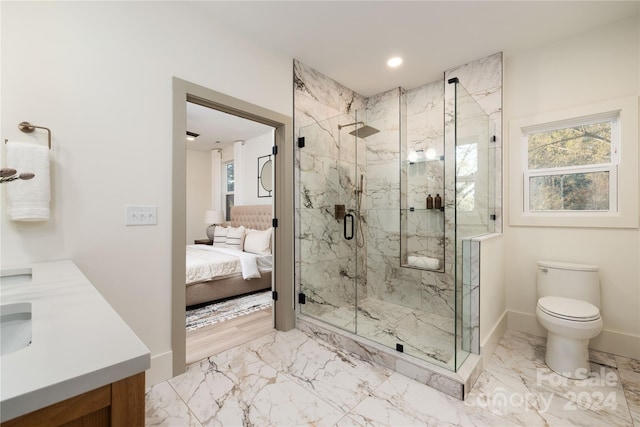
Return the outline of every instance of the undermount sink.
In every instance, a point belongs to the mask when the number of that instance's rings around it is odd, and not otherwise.
[[[0,270],[0,284],[10,284],[30,282],[32,279],[32,268],[17,268],[15,269],[10,269]]]
[[[25,348],[31,344],[32,336],[32,304],[28,302],[16,303],[0,305],[0,355],[5,355]]]

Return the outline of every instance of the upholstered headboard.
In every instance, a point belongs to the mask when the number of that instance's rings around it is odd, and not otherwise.
[[[262,230],[269,229],[272,225],[272,219],[273,217],[271,205],[246,205],[244,206],[233,206],[231,209],[231,225],[234,227],[242,226],[253,229]]]

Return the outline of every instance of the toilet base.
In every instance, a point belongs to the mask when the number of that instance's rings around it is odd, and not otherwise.
[[[577,379],[585,379],[589,377],[591,370],[589,360],[588,343],[589,339],[573,339],[548,332],[546,348],[545,362],[551,369],[560,375],[568,378]]]

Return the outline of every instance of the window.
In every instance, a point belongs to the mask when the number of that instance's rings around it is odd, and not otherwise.
[[[229,162],[225,164],[225,172],[226,192],[229,193],[233,193],[234,191],[234,164],[233,162]]]
[[[559,122],[534,126],[522,130],[526,140],[524,191],[524,212],[553,212],[572,211],[617,212],[617,177],[619,136],[618,127],[619,112],[567,120]]]
[[[225,195],[224,199],[225,207],[226,220],[229,221],[231,220],[230,211],[234,204],[234,161],[224,163],[223,174],[223,187],[225,190]]]
[[[600,227],[638,228],[638,98],[633,96],[514,120],[510,121],[508,150],[509,188],[509,224],[517,226]]]
[[[474,137],[474,141],[463,140],[460,145],[456,145],[456,180],[457,210],[460,212],[473,212],[475,208],[475,196],[476,175],[478,171],[478,145]]]

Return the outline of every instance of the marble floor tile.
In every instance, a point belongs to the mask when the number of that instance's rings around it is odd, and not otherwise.
[[[594,363],[605,366],[613,368],[617,368],[616,356],[611,354],[591,349],[589,349],[589,360]]]
[[[621,356],[614,356],[617,363],[617,369],[621,370],[634,372],[640,374],[640,360],[631,359]]]
[[[544,363],[545,339],[512,331],[507,332],[465,401],[461,401],[402,375],[364,361],[356,355],[296,330],[286,332],[273,332],[251,342],[190,365],[184,374],[146,389],[146,426],[332,426],[336,427],[405,426],[640,426],[640,361],[598,352],[591,352],[593,375],[587,380],[570,380],[553,373]]]
[[[349,416],[363,426],[447,426],[506,425],[515,425],[506,420],[487,411],[465,406],[463,402],[399,374],[395,373],[370,396],[350,412]]]
[[[285,333],[273,333],[251,343],[246,346],[256,357],[278,370],[287,374],[291,377],[301,386],[343,411],[348,412],[392,374],[390,370],[363,360],[355,355],[335,348],[321,341],[317,341],[300,331],[295,329]]]
[[[168,381],[203,424],[209,426],[219,426],[252,425],[256,426],[309,425],[322,425],[331,426],[345,415],[296,383],[293,379],[263,362],[241,346],[191,365],[184,374]]]
[[[620,369],[619,373],[631,416],[635,427],[640,427],[640,372]],[[636,364],[640,364],[638,361],[635,361]]]
[[[592,363],[592,376],[584,380],[571,380],[558,375],[544,364],[544,340],[524,334],[508,331],[498,347],[491,361],[468,396],[467,401],[474,401],[492,411],[522,425],[610,425],[631,426],[632,422],[629,414],[630,410],[622,383],[615,368]]]
[[[629,408],[635,427],[640,427],[640,360],[632,359],[616,355],[615,357],[620,377],[624,390],[625,396],[627,400]]]
[[[147,389],[145,397],[145,407],[146,426],[169,426],[200,427],[202,425],[184,402],[178,395],[168,382],[163,382]]]

